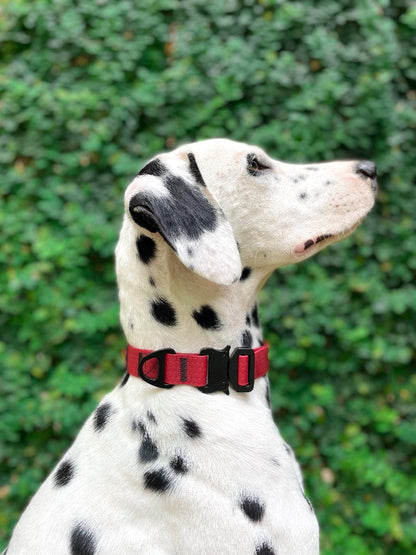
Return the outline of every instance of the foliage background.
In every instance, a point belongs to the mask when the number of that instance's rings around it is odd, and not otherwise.
[[[292,2],[276,0],[118,0],[1,0],[0,35],[1,58],[0,77],[1,246],[0,257],[1,386],[0,409],[0,543],[3,548],[19,512],[71,441],[89,412],[122,375],[124,341],[119,326],[113,255],[122,213],[121,194],[147,157],[187,141],[220,135],[261,145],[274,156],[289,161],[316,161],[344,158],[374,159],[378,164],[381,188],[376,209],[352,237],[300,266],[285,268],[274,276],[264,292],[262,315],[272,350],[272,387],[274,412],[284,437],[292,444],[303,467],[307,489],[321,521],[323,554],[401,554],[413,552],[416,541],[415,510],[415,332],[415,234],[416,6],[411,0]]]

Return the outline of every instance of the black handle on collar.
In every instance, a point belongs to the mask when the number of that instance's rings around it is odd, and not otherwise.
[[[155,351],[143,357],[139,362],[138,369],[138,373],[141,378],[148,383],[155,386],[162,388],[172,388],[174,384],[169,384],[165,383],[165,354],[176,354],[175,350],[171,348],[166,348]],[[153,358],[157,360],[158,364],[158,370],[157,377],[154,379],[149,378],[143,371],[143,366],[146,361],[153,359]]]

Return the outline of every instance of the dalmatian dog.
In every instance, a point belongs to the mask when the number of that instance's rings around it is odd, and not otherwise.
[[[311,555],[319,553],[319,527],[311,504],[305,495],[300,472],[291,448],[284,442],[271,416],[266,351],[258,319],[257,294],[275,268],[305,260],[326,247],[350,235],[372,208],[376,190],[376,166],[370,161],[348,161],[300,165],[276,161],[259,148],[219,138],[183,146],[151,159],[128,186],[124,196],[125,214],[116,251],[116,262],[122,325],[128,343],[127,372],[119,385],[101,401],[57,466],[36,493],[17,524],[8,547],[7,555],[214,555]]]

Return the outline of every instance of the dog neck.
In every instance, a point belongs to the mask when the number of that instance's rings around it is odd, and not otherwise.
[[[116,267],[119,289],[121,324],[128,343],[134,347],[153,350],[172,347],[176,352],[197,353],[204,348],[224,349],[228,344],[231,348],[242,347],[255,348],[261,345],[263,340],[257,312],[257,295],[265,276],[246,267],[239,281],[231,285],[218,285],[206,280],[183,266],[173,251],[158,234],[138,233],[126,218],[121,231],[120,240],[116,249]]]

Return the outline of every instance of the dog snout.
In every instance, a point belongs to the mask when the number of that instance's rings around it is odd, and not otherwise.
[[[376,165],[374,162],[370,161],[362,161],[357,164],[356,169],[357,173],[364,177],[365,178],[376,179],[377,177],[377,170]]]

